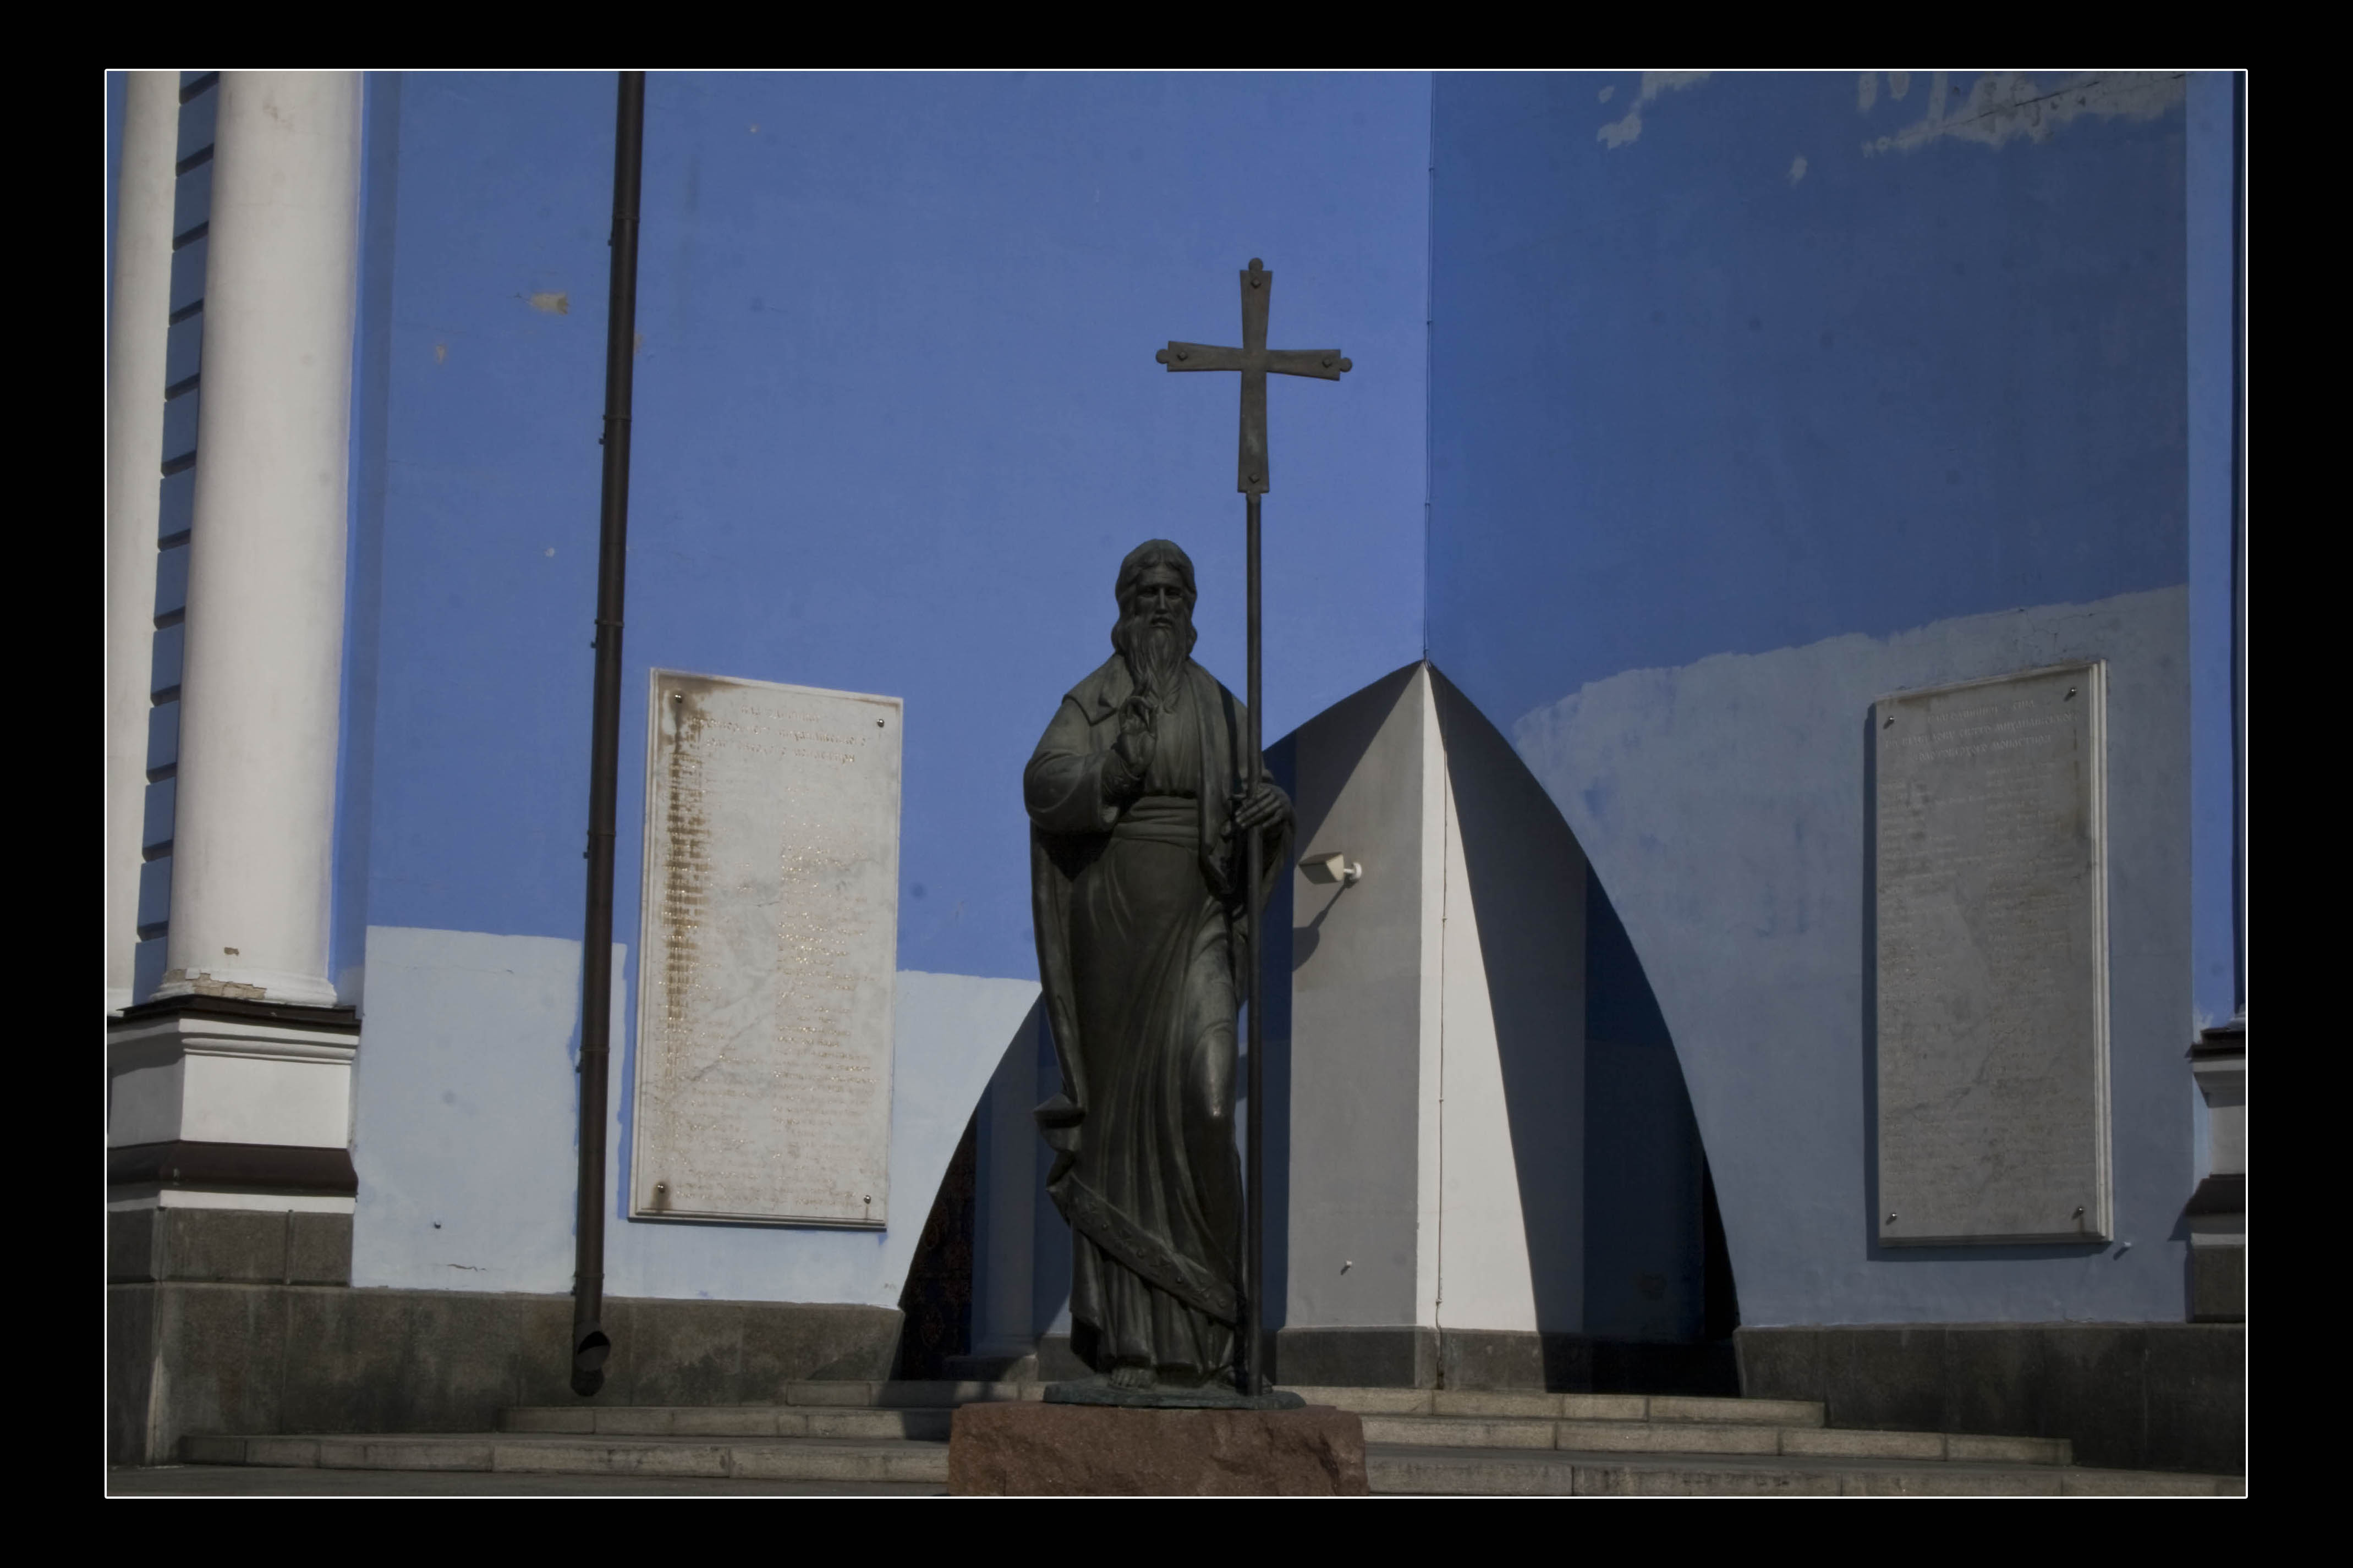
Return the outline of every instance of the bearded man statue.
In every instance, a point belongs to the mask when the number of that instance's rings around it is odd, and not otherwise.
[[[1032,826],[1032,893],[1040,972],[1063,1089],[1036,1112],[1054,1158],[1047,1189],[1073,1230],[1072,1346],[1111,1399],[1230,1400],[1242,1313],[1242,1178],[1234,1134],[1237,1010],[1247,949],[1246,835],[1261,835],[1268,889],[1287,864],[1293,822],[1290,800],[1269,782],[1250,789],[1245,708],[1193,659],[1194,566],[1178,545],[1155,539],[1128,554],[1118,572],[1114,655],[1067,693],[1024,773],[1025,798]]]

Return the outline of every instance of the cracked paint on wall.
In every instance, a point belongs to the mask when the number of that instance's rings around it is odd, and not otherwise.
[[[1868,112],[1874,106],[1878,94],[1880,72],[1863,72],[1858,79],[1858,111]],[[1909,72],[1887,72],[1886,76],[1891,98],[1899,101],[1907,96],[1911,79]]]
[[[1893,134],[1864,141],[1863,153],[1909,152],[1936,141],[1951,138],[1998,149],[2021,136],[2038,143],[2048,141],[2060,126],[2083,116],[2149,121],[2183,103],[2187,73],[2084,73],[2056,86],[2045,86],[2027,73],[1989,73],[1978,79],[1958,110],[1948,110],[1951,92],[1947,72],[1933,75],[1924,118]],[[1867,111],[1873,98],[1871,77],[1865,76],[1859,99]]]
[[[1608,147],[1614,149],[1634,142],[1642,133],[1642,109],[1666,91],[1685,89],[1704,80],[1712,72],[1644,72],[1636,101],[1621,118],[1599,128],[1596,137]],[[1600,101],[1607,102],[1613,89],[1604,89]]]

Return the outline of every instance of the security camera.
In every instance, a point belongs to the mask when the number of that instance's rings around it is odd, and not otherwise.
[[[1303,870],[1311,882],[1326,885],[1335,883],[1345,886],[1353,885],[1361,879],[1363,872],[1361,864],[1349,861],[1344,853],[1334,852],[1303,858],[1300,863]]]

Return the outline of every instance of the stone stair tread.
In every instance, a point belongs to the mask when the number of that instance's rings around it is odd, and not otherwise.
[[[1295,1385],[1289,1388],[1312,1404],[1327,1404],[1365,1415],[1475,1416],[1784,1426],[1822,1426],[1825,1408],[1818,1402],[1673,1395],[1606,1394],[1513,1390],[1442,1390]]]
[[[1970,1462],[2063,1466],[2072,1463],[2072,1445],[2065,1439],[1685,1422],[1593,1421],[1526,1417],[1366,1415],[1363,1418],[1368,1443],[1512,1450],[1521,1452],[1573,1451],[1805,1458],[1898,1458],[1944,1463]]]
[[[190,1436],[182,1441],[182,1460],[192,1465],[245,1465],[300,1468],[578,1473],[813,1480],[943,1482],[946,1475],[946,1441],[902,1438],[706,1436],[650,1435],[612,1436],[543,1433]]]
[[[1570,1451],[1487,1450],[1412,1445],[1367,1443],[1368,1480],[1376,1494],[1526,1495],[2010,1495],[2244,1496],[2244,1478],[1993,1462]]]
[[[1367,1444],[1368,1470],[1374,1491],[1467,1495],[1833,1494],[2244,1495],[2241,1478],[2107,1470],[1980,1458],[1925,1459],[1886,1456],[1747,1454],[1582,1448],[1509,1448],[1376,1441]],[[947,1444],[923,1439],[548,1433],[201,1436],[184,1440],[185,1464],[348,1470],[598,1476],[618,1480],[703,1477],[749,1480],[939,1485],[946,1480]]]
[[[955,1410],[949,1406],[731,1405],[723,1406],[633,1406],[514,1407],[501,1413],[501,1435],[723,1439],[806,1439],[900,1438],[945,1441]]]

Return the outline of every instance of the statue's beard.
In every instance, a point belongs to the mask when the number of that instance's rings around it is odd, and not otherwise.
[[[1180,612],[1173,625],[1154,626],[1145,613],[1124,614],[1115,627],[1112,640],[1124,656],[1138,695],[1165,705],[1172,702],[1181,691],[1181,671],[1197,637],[1187,612]]]

